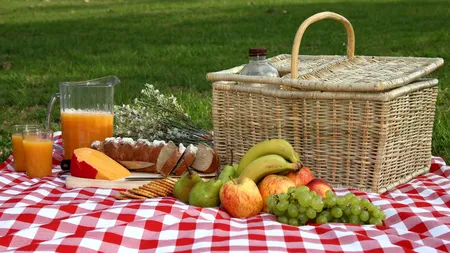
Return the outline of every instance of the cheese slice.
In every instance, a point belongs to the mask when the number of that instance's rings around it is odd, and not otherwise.
[[[89,148],[80,148],[75,150],[74,150],[71,161],[71,167],[70,165],[71,175],[74,176],[84,178],[88,178],[108,180],[116,180],[124,178],[130,176],[131,174],[127,169],[117,162],[103,153],[99,151]]]

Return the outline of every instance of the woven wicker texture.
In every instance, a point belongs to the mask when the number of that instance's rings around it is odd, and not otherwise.
[[[251,87],[237,84],[233,82],[213,82],[213,119],[215,138],[215,148],[223,161],[230,161],[231,149],[234,154],[234,163],[238,161],[251,146],[265,139],[282,138],[292,143],[305,165],[311,167],[316,175],[336,187],[353,187],[361,190],[382,193],[423,173],[428,170],[431,157],[431,142],[435,103],[437,94],[437,79],[416,82],[388,92],[374,93],[299,91],[289,91]]]
[[[239,70],[243,67],[207,74],[207,79],[211,81],[231,81],[251,83],[260,83],[280,85],[286,89],[318,90],[327,91],[382,91],[400,87],[427,75],[444,64],[443,58],[405,57],[355,56],[355,35],[351,23],[344,17],[338,14],[330,12],[322,12],[312,16],[304,21],[298,29],[293,42],[291,62],[274,57],[277,69],[282,70],[280,74],[281,78],[238,75]],[[347,33],[347,53],[346,57],[333,56],[299,57],[301,40],[305,32],[310,25],[324,19],[333,19],[342,23]]]
[[[298,73],[303,75],[309,73],[339,59],[343,60],[346,57],[340,56],[320,56],[302,55],[297,57],[299,58]],[[250,83],[252,78],[256,78],[253,76],[249,76],[237,75],[242,69],[245,65],[245,64],[239,66],[225,70],[207,74],[207,79],[211,81],[237,81],[236,78],[240,81],[245,81],[246,78],[250,78]],[[280,76],[285,76],[291,72],[291,55],[287,54],[282,54],[267,59],[279,72]],[[277,78],[278,82],[283,81]]]
[[[420,79],[444,64],[442,58],[355,56],[355,35],[350,21],[335,13],[323,12],[312,16],[302,23],[295,36],[291,55],[279,55],[268,60],[282,73],[282,78],[238,75],[239,71],[243,66],[208,74],[207,79],[213,82],[213,121],[215,137],[215,147],[221,157],[221,161],[230,161],[231,149],[234,154],[234,163],[238,161],[251,146],[263,140],[273,138],[282,138],[292,143],[305,165],[311,167],[317,176],[324,179],[335,187],[353,187],[361,190],[382,193],[419,175],[428,171],[431,157],[431,142],[437,91],[437,80]],[[299,56],[301,40],[307,28],[313,23],[328,18],[342,22],[347,33],[347,56]],[[252,87],[251,83],[275,84],[283,89]]]
[[[427,75],[443,64],[443,59],[411,57],[386,57],[364,56],[356,56],[321,67],[305,74],[300,73],[297,82],[293,82],[287,85],[298,89],[338,91],[378,91],[387,90],[401,86],[419,78]],[[282,76],[285,78],[292,79],[291,73]],[[309,80],[314,81],[307,83],[302,81]]]

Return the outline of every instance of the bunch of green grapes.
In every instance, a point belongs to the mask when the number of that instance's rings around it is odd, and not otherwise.
[[[297,188],[293,187],[289,188],[288,193],[275,194],[268,196],[266,202],[269,212],[277,216],[279,222],[296,226],[306,224],[310,221],[320,224],[324,224],[330,222],[358,224],[365,224],[382,225],[382,221],[386,218],[386,214],[377,206],[366,199],[362,199],[350,192],[344,196],[337,197],[331,190],[326,192],[326,198],[323,198],[315,192],[310,190],[305,185]]]

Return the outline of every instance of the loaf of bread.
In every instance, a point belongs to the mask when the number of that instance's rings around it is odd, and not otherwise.
[[[183,174],[190,168],[206,174],[213,173],[217,171],[219,167],[219,157],[214,149],[205,144],[200,144],[196,145],[190,144],[186,147],[181,143],[177,145],[171,141],[167,142],[157,140],[151,141],[144,139],[133,140],[132,138],[127,138],[114,137],[107,138],[103,141],[99,140],[93,142],[91,148],[95,149],[104,153],[130,170],[155,173],[159,173],[164,176],[175,175],[179,176]]]

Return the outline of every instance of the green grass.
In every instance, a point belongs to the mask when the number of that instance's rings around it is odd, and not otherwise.
[[[6,158],[10,152],[10,126],[19,123],[44,123],[46,107],[52,93],[58,91],[58,82],[70,80],[84,80],[112,74],[118,76],[122,81],[116,88],[116,103],[129,103],[143,87],[143,83],[152,83],[164,92],[176,95],[196,123],[206,128],[211,128],[211,85],[205,78],[206,73],[236,66],[246,62],[248,47],[267,46],[269,56],[290,52],[293,38],[298,27],[304,19],[318,12],[328,10],[342,14],[352,22],[356,33],[356,55],[442,57],[446,61],[445,65],[431,75],[440,79],[440,91],[437,106],[433,138],[433,153],[450,161],[450,100],[449,51],[450,3],[446,1],[397,1],[393,0],[375,1],[299,0],[261,1],[220,0],[200,1],[162,0],[152,1],[91,0],[87,3],[81,0],[26,0],[20,1],[0,0],[0,62],[11,62],[11,67],[0,68],[0,159]],[[311,26],[302,42],[302,54],[345,54],[345,31],[338,22],[324,21]],[[52,125],[58,127],[58,118],[56,113]]]

